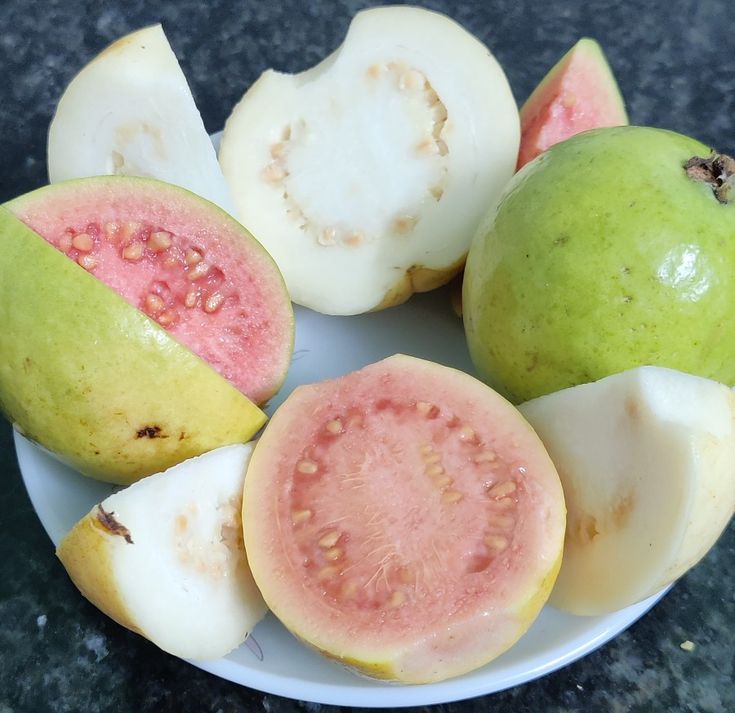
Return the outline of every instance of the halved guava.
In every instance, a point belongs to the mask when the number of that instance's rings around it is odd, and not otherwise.
[[[697,563],[717,540],[735,511],[735,394],[724,384],[667,368],[644,366],[547,395],[521,404],[520,409],[542,439],[560,473],[568,509],[566,543],[562,565],[550,602],[561,609],[580,615],[601,615],[631,605],[661,590]]]
[[[488,387],[463,372],[412,357],[397,355],[337,379],[297,388],[276,412],[255,448],[244,487],[243,516],[245,543],[253,575],[268,605],[290,631],[320,652],[368,676],[411,683],[435,681],[455,676],[486,663],[512,645],[536,618],[556,578],[563,544],[565,506],[558,475],[542,443],[517,410]]]
[[[150,179],[109,176],[65,182],[43,188],[10,201],[2,212],[3,249],[0,258],[0,402],[6,414],[27,435],[89,475],[116,482],[129,482],[220,445],[249,439],[264,422],[265,416],[256,406],[278,390],[289,366],[293,340],[293,312],[280,273],[264,249],[234,219],[212,204],[182,189]]]
[[[623,99],[614,75],[600,46],[594,39],[582,38],[568,51],[548,73],[525,102],[520,110],[521,128],[521,140],[517,166],[518,169],[553,145],[583,131],[603,127],[627,125],[628,119]]]
[[[167,652],[189,659],[217,659],[241,644],[267,610],[249,569],[242,538],[241,507],[243,480],[253,445],[225,446],[179,464],[166,471],[148,477],[105,499],[84,516],[62,540],[56,553],[82,594],[116,622],[147,638]]]
[[[153,177],[188,189],[214,202],[232,214],[234,210],[231,195],[220,169],[215,152],[178,61],[160,25],[154,25],[126,35],[109,46],[83,68],[69,84],[59,102],[49,129],[47,152],[49,180],[55,182],[82,177],[113,174]]]
[[[226,122],[219,157],[236,203],[237,215],[267,248],[281,268],[294,302],[328,314],[356,314],[404,302],[412,293],[433,289],[450,280],[461,268],[477,225],[513,172],[519,144],[519,114],[503,70],[486,47],[456,23],[439,14],[413,7],[382,7],[357,13],[342,46],[314,68],[293,76],[269,70],[249,89]]]

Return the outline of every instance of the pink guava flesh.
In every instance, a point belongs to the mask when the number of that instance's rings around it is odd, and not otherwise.
[[[245,486],[244,517],[247,547],[254,574],[272,610],[300,636],[322,650],[354,662],[371,650],[379,661],[400,660],[387,676],[407,680],[436,680],[490,659],[520,636],[543,604],[542,596],[533,614],[523,607],[554,577],[564,532],[564,502],[557,474],[541,443],[515,409],[488,388],[464,373],[399,355],[336,380],[297,389],[278,410],[255,449]]]
[[[517,170],[550,147],[580,132],[596,128],[627,125],[628,119],[616,80],[599,45],[593,40],[585,38],[577,43],[549,72],[521,108],[521,140]]]
[[[267,253],[240,224],[219,209],[186,191],[153,180],[124,177],[106,177],[71,181],[46,187],[14,201],[11,208],[19,218],[46,240],[123,297],[130,304],[146,313],[180,342],[203,359],[253,401],[260,404],[274,394],[283,382],[290,360],[293,338],[293,313],[280,273]]]

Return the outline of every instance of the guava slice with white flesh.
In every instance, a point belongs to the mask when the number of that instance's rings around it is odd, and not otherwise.
[[[242,485],[253,446],[237,444],[220,448],[179,464],[166,471],[145,478],[105,499],[80,520],[59,544],[57,554],[76,586],[87,599],[118,623],[143,636],[167,652],[187,659],[216,659],[240,645],[267,610],[250,572],[243,544],[241,515]]]
[[[54,182],[90,176],[117,174],[156,178],[185,188],[217,204],[232,215],[234,210],[232,199],[218,163],[215,151],[197,108],[185,77],[161,26],[153,25],[124,36],[105,49],[77,74],[63,93],[49,128],[47,154],[49,181]]]
[[[517,410],[491,389],[465,373],[413,357],[398,355],[330,381],[297,388],[276,411],[255,448],[244,487],[243,514],[245,544],[254,577],[269,608],[296,636],[330,658],[370,677],[413,683],[436,681],[462,674],[492,660],[518,640],[539,613],[555,580],[562,551],[565,519],[564,500],[558,475],[542,443]]]
[[[362,11],[353,19],[343,45],[316,67],[295,76],[267,70],[247,92],[226,121],[219,157],[235,201],[238,217],[268,249],[280,267],[294,302],[328,314],[356,314],[404,302],[412,293],[433,289],[450,280],[461,268],[476,227],[514,171],[520,137],[518,110],[502,68],[484,45],[451,19],[421,8],[384,7]]]
[[[562,567],[550,600],[554,606],[579,615],[601,615],[631,605],[664,588],[698,562],[714,544],[735,511],[735,396],[729,388],[717,382],[665,368],[648,366],[638,368],[528,401],[519,408],[545,443],[562,479],[568,510],[566,541]]]

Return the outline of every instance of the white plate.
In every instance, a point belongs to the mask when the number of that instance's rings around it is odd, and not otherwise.
[[[216,675],[253,688],[300,700],[347,706],[392,707],[424,705],[463,699],[497,691],[537,678],[580,658],[621,632],[657,602],[663,592],[643,602],[608,616],[584,618],[564,614],[546,606],[527,634],[509,651],[481,669],[450,681],[418,686],[401,686],[364,680],[313,653],[299,643],[270,615],[256,627],[251,645],[245,645],[221,660],[193,664]],[[400,351],[472,372],[472,368],[465,345],[461,321],[451,312],[446,289],[429,294],[414,297],[406,305],[381,312],[348,318],[326,317],[297,307],[296,351],[286,384],[268,409],[270,413],[296,385],[340,375]],[[85,478],[63,465],[18,434],[15,441],[22,476],[37,514],[54,543],[82,516],[112,491],[114,487]]]

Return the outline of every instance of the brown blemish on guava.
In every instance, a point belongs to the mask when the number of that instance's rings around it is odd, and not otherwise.
[[[628,495],[618,500],[611,512],[611,518],[613,526],[617,529],[621,529],[627,521],[633,508],[633,500],[632,496]]]
[[[634,508],[634,501],[632,496],[628,494],[618,499],[608,512],[599,517],[591,513],[583,513],[575,517],[569,517],[567,524],[567,537],[582,547],[591,543],[599,536],[622,529],[626,524]]]
[[[626,400],[624,405],[627,415],[632,419],[637,419],[640,415],[640,402],[631,397]]]
[[[568,538],[583,546],[592,542],[600,533],[598,527],[597,519],[592,514],[586,514],[574,520],[570,518],[567,525],[567,534]]]
[[[162,430],[160,426],[154,425],[148,425],[139,429],[136,433],[136,438],[142,438],[146,437],[151,439],[158,438],[165,438],[166,436],[162,434]]]
[[[729,193],[735,183],[735,159],[725,154],[718,154],[714,153],[705,158],[696,156],[692,157],[685,163],[684,168],[688,177],[695,181],[706,183],[710,186],[718,202],[725,204],[729,203]]]
[[[134,544],[129,529],[114,518],[114,512],[108,512],[99,504],[97,508],[96,518],[100,525],[107,531],[114,535],[122,536],[128,544]]]

